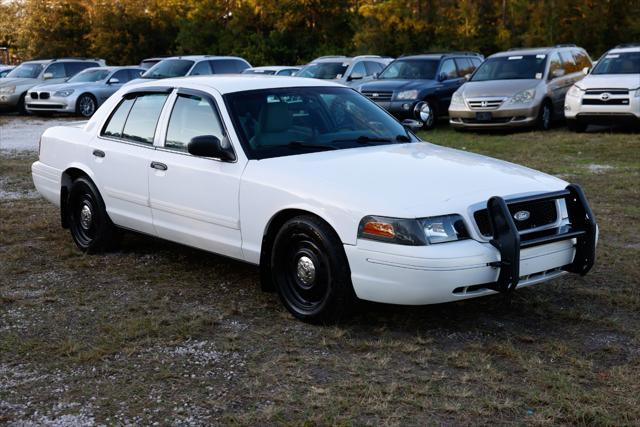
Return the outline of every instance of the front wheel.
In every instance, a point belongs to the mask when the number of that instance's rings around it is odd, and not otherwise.
[[[79,249],[88,253],[98,253],[111,249],[117,240],[118,231],[108,216],[104,203],[95,185],[88,179],[83,176],[74,181],[69,192],[67,210],[67,218],[72,237]]]
[[[537,124],[537,129],[545,131],[551,129],[552,119],[552,113],[553,113],[550,101],[544,101],[539,111],[538,115]]]
[[[422,130],[430,130],[435,128],[437,120],[437,114],[434,103],[428,100],[419,103],[415,106],[414,111],[416,116],[423,124]]]
[[[356,299],[351,283],[348,262],[341,241],[332,228],[318,218],[311,216],[300,216],[289,220],[281,228],[275,238],[270,262],[272,278],[280,298],[284,305],[296,318],[311,323],[332,323],[348,315]]]
[[[76,106],[76,110],[78,114],[84,117],[91,117],[95,112],[97,108],[97,103],[94,97],[88,94],[83,94],[78,98]]]

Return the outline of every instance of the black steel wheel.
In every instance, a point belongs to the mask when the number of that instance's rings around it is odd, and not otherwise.
[[[97,103],[95,99],[92,95],[88,94],[83,94],[77,99],[76,104],[76,110],[78,114],[84,117],[91,117],[95,112],[97,108]]]
[[[104,203],[96,187],[88,178],[80,177],[73,182],[68,197],[67,206],[68,224],[74,241],[80,250],[90,253],[96,253],[111,249],[117,240],[118,231],[109,218],[106,211]]]
[[[283,304],[296,318],[312,323],[332,323],[346,316],[356,300],[351,283],[348,262],[339,238],[333,229],[320,219],[312,216],[300,216],[287,221],[281,228],[275,237],[271,259],[271,269],[273,282]]]

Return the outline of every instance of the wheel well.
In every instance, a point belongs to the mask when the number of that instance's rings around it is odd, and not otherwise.
[[[67,200],[71,186],[76,179],[83,176],[90,180],[91,179],[85,172],[80,169],[76,168],[69,168],[62,173],[61,183],[60,200],[60,206],[61,224],[63,228],[68,228],[69,226],[67,219]]]
[[[271,292],[275,290],[274,285],[271,279],[270,263],[271,251],[274,240],[277,233],[284,224],[290,219],[295,217],[304,215],[309,216],[313,216],[324,222],[335,231],[332,226],[319,216],[309,211],[298,209],[286,209],[279,212],[273,216],[267,225],[262,239],[260,255],[260,272],[261,286],[262,290]]]

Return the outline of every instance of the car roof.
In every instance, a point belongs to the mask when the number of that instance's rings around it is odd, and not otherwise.
[[[636,45],[638,46],[632,46],[618,47],[614,48],[607,52],[608,53],[623,53],[640,52],[640,45]]]
[[[162,61],[172,59],[172,60],[179,59],[183,59],[196,61],[201,60],[211,60],[232,59],[236,59],[241,60],[246,62],[247,61],[243,58],[235,56],[228,56],[206,55],[185,55],[183,56],[174,56],[170,57],[162,58]]]
[[[337,55],[333,56],[325,56],[313,59],[310,63],[319,63],[334,62],[351,63],[356,60],[368,60],[382,62],[389,62],[393,60],[393,58],[375,55],[362,55],[351,57]]]
[[[327,81],[307,78],[265,75],[247,74],[226,75],[221,74],[219,75],[210,75],[169,78],[148,82],[131,84],[130,88],[159,87],[187,87],[192,84],[195,86],[207,87],[217,91],[222,94],[263,89],[302,87],[339,87],[346,88],[343,85]]]
[[[278,71],[282,70],[295,69],[299,69],[302,67],[298,66],[260,66],[256,67],[251,67],[246,70],[273,70]]]
[[[525,48],[518,48],[510,49],[506,51],[495,53],[489,57],[501,57],[519,55],[528,55],[545,54],[545,55],[557,50],[572,49],[585,50],[582,48],[577,46],[571,45],[561,45],[557,46],[547,47]]]

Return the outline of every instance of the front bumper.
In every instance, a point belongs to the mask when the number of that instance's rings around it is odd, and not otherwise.
[[[564,198],[572,225],[554,234],[522,240],[506,207],[507,203],[502,198],[494,197],[488,201],[494,233],[491,242],[482,242],[469,239],[456,242],[418,247],[395,245],[360,239],[355,246],[345,244],[345,250],[350,266],[355,293],[360,299],[378,302],[407,305],[419,305],[449,302],[492,294],[498,292],[511,292],[518,288],[548,281],[568,272],[586,274],[594,263],[597,228],[593,214],[578,186],[570,185],[565,191],[511,200],[508,204]]]
[[[526,107],[511,106],[504,103],[496,109],[472,109],[467,106],[450,106],[449,111],[450,125],[455,128],[478,129],[507,128],[513,128],[530,127],[534,125],[538,117],[540,104],[536,104]],[[490,114],[490,119],[478,120],[478,113],[485,114]]]
[[[640,124],[640,97],[635,96],[635,91],[630,91],[630,95],[612,96],[611,101],[621,98],[629,102],[625,105],[608,105],[605,103],[598,105],[584,105],[583,102],[585,95],[577,96],[567,96],[565,99],[565,109],[564,113],[567,120],[574,120],[586,124],[614,124],[619,123]],[[596,98],[591,95],[591,99]]]
[[[10,110],[15,109],[18,105],[20,99],[21,93],[17,92],[10,94],[0,93],[0,110]]]
[[[52,112],[71,113],[75,113],[76,97],[72,96],[68,97],[58,97],[52,96],[46,100],[36,99],[38,100],[31,99],[29,95],[26,96],[25,103],[26,110],[32,112]]]

